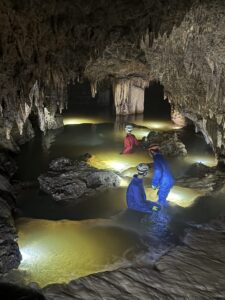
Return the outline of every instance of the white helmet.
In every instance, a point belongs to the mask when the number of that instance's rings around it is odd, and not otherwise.
[[[137,168],[138,174],[143,175],[147,175],[149,168],[147,164],[141,163],[137,166]]]
[[[128,133],[132,132],[133,128],[134,129],[133,125],[126,125],[125,128],[126,132]]]

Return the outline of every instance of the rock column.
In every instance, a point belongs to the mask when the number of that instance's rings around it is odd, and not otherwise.
[[[148,80],[142,79],[144,78],[140,78],[132,77],[134,78],[118,79],[114,82],[113,90],[115,106],[117,115],[123,115],[136,114],[143,113],[144,111],[144,90],[148,85],[149,84]]]

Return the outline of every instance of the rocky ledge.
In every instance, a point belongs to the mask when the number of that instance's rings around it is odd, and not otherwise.
[[[67,158],[60,158],[51,162],[47,173],[42,175],[38,178],[40,185],[41,190],[52,196],[56,201],[60,201],[64,200],[66,201],[71,200],[79,202],[82,196],[89,195],[94,192],[102,190],[110,187],[110,188],[119,186],[120,182],[120,177],[112,171],[106,170],[97,169],[88,165],[85,161],[73,161]]]
[[[224,190],[225,182],[225,172],[220,170],[216,167],[209,167],[201,163],[194,163],[194,164],[190,166],[190,168],[186,171],[185,176],[176,179],[176,185],[200,190],[205,193],[214,191],[222,191]]]
[[[177,133],[174,133],[174,131],[169,132],[151,131],[150,131],[148,135],[142,139],[141,143],[144,148],[149,148],[147,147],[151,144],[159,144],[162,154],[168,157],[183,157],[187,155],[187,151],[185,146],[179,138]]]

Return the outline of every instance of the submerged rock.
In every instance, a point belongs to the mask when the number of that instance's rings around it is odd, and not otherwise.
[[[200,163],[194,163],[186,172],[184,176],[176,179],[176,185],[189,188],[198,189],[205,192],[217,191],[223,189],[225,185],[225,172],[220,171],[218,168],[205,166],[204,164]]]
[[[51,195],[56,201],[67,200],[71,199],[79,202],[79,198],[84,195],[87,195],[93,192],[108,188],[117,187],[120,183],[120,177],[112,171],[104,170],[97,169],[90,166],[83,161],[73,161],[67,158],[60,158],[51,162],[49,167],[49,171],[38,178],[40,185],[41,190]]]

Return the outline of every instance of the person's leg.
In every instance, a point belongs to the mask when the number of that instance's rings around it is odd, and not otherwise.
[[[173,187],[170,185],[163,185],[159,188],[158,195],[158,203],[164,205],[164,206],[168,205],[167,201],[167,197],[170,191],[170,189]]]

